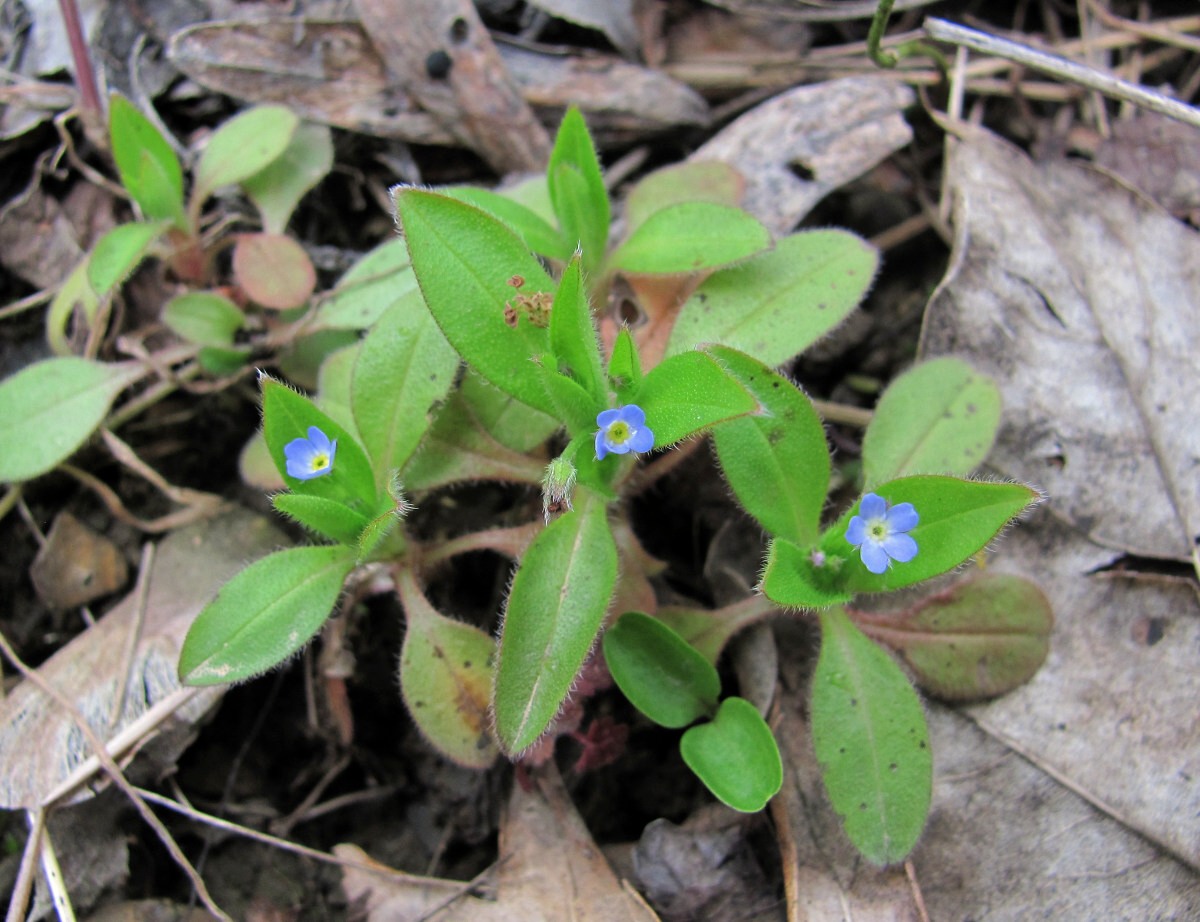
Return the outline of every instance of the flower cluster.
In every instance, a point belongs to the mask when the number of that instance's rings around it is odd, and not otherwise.
[[[873,493],[867,493],[862,499],[858,515],[851,517],[845,536],[849,543],[859,548],[863,564],[873,574],[881,574],[887,571],[893,561],[903,563],[911,561],[919,551],[916,541],[908,534],[919,522],[919,516],[912,503],[906,502],[890,507],[885,499]]]
[[[645,412],[634,403],[617,408],[603,411],[597,415],[597,425],[600,427],[595,436],[595,448],[597,460],[602,460],[608,453],[621,454],[632,452],[645,452],[652,449],[654,444],[654,433],[645,426]]]
[[[284,447],[287,475],[299,480],[308,480],[332,473],[337,444],[337,439],[330,440],[322,430],[315,426],[310,426],[307,431],[308,438],[296,438]]]

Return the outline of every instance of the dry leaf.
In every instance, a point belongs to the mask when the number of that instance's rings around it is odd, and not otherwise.
[[[500,831],[500,855],[493,876],[495,900],[470,895],[471,887],[460,882],[404,875],[373,874],[354,867],[346,867],[342,883],[348,900],[366,908],[368,922],[406,922],[417,917],[432,922],[585,922],[653,922],[658,918],[635,893],[619,881],[575,810],[552,764],[533,775],[535,786],[528,792],[515,783]],[[366,858],[354,845],[339,845],[334,850],[341,857]]]
[[[930,302],[921,339],[924,355],[959,354],[998,380],[1005,402],[1002,431],[989,463],[1009,477],[1037,484],[1048,493],[1050,506],[1100,544],[1141,555],[1186,560],[1200,550],[1200,426],[1195,425],[1197,356],[1200,352],[1200,236],[1112,178],[1072,162],[1033,163],[1018,150],[978,129],[954,148],[948,176],[955,202],[955,248],[950,272]]]
[[[633,0],[608,0],[598,3],[593,0],[531,0],[531,5],[556,17],[577,25],[601,31],[622,54],[632,58],[638,55],[638,33],[633,14]]]
[[[1200,645],[1200,610],[1193,585],[1096,575],[1126,552],[1187,560],[1200,525],[1200,428],[1194,424],[1196,355],[1200,353],[1200,237],[1109,176],[1071,162],[1033,163],[1023,153],[977,129],[955,148],[948,177],[955,201],[955,245],[950,272],[930,303],[923,334],[924,355],[956,353],[996,378],[1005,398],[1001,434],[989,463],[1009,477],[1035,482],[1049,492],[1048,510],[1010,533],[994,566],[1037,581],[1052,603],[1057,622],[1047,662],[1031,682],[1004,698],[969,711],[980,725],[1109,814],[1200,869],[1200,729],[1195,716],[1200,687],[1194,652]]]
[[[1113,122],[1112,135],[1100,143],[1095,155],[1096,162],[1140,189],[1174,214],[1183,217],[1200,215],[1200,131],[1196,127],[1154,112],[1139,110],[1134,117]]]
[[[56,516],[45,545],[41,547],[30,569],[30,576],[39,597],[48,606],[55,609],[65,609],[83,605],[116,591],[124,585],[128,577],[128,564],[121,552],[114,543],[86,526],[66,510]]]
[[[859,176],[911,140],[911,130],[903,118],[902,110],[914,102],[913,90],[888,78],[870,76],[845,78],[796,88],[771,99],[738,118],[690,156],[691,160],[722,160],[736,167],[748,181],[743,207],[776,233],[788,232],[829,192]]]
[[[282,536],[263,518],[241,511],[184,528],[163,540],[158,547],[146,592],[144,618],[138,630],[139,599],[137,589],[90,628],[67,643],[38,669],[45,681],[76,704],[98,736],[106,740],[179,688],[176,661],[183,636],[201,607],[214,595],[223,582],[252,560],[282,543]],[[21,683],[0,704],[0,807],[7,809],[35,807],[92,752],[72,718],[28,682]],[[164,728],[184,731],[223,695],[222,687],[202,690],[175,714],[175,723]],[[162,732],[159,739],[169,736],[169,751],[159,752],[160,766],[169,766],[183,743],[179,735]]]

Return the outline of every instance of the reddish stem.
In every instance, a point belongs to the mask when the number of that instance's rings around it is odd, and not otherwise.
[[[101,114],[103,110],[97,88],[81,20],[76,0],[59,0],[60,12],[68,38],[74,64],[76,84],[80,95],[80,104],[83,112]]]

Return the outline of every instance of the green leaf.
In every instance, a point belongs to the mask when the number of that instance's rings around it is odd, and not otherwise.
[[[291,493],[277,493],[272,498],[272,502],[277,511],[295,520],[307,528],[327,538],[347,546],[357,547],[361,534],[370,522],[362,512],[355,510],[336,500],[320,496]]]
[[[500,442],[480,424],[472,409],[457,391],[440,409],[419,450],[410,460],[403,472],[404,483],[410,490],[426,490],[453,483],[488,479],[524,483],[540,486],[544,464],[522,452],[515,451]]]
[[[423,310],[424,306],[403,240],[398,238],[380,245],[365,255],[341,277],[330,298],[322,304],[316,312],[315,326],[324,329],[367,329],[390,308],[403,302],[413,310]]]
[[[179,675],[184,684],[196,686],[224,684],[249,679],[279,664],[302,648],[327,620],[355,563],[355,550],[340,546],[290,548],[260,559],[229,581],[195,619],[185,638],[179,660]]]
[[[603,636],[603,649],[606,662],[616,684],[635,707],[656,723],[669,728],[681,728],[715,712],[720,692],[720,679],[712,664],[665,624],[640,612],[626,612]]]
[[[812,230],[790,235],[777,242],[773,251],[756,256],[740,265],[717,272],[707,279],[683,305],[668,342],[667,355],[681,353],[703,343],[721,343],[747,353],[775,368],[795,356],[836,327],[864,297],[875,275],[879,256],[873,247],[851,233],[835,230]]]
[[[94,245],[88,260],[88,280],[96,294],[102,298],[127,279],[146,256],[151,247],[169,226],[166,222],[158,221],[150,223],[134,223],[119,225],[108,232]]]
[[[71,357],[74,353],[67,331],[69,324],[81,315],[89,326],[95,323],[100,302],[88,279],[88,269],[89,257],[85,257],[75,267],[59,287],[46,312],[46,338],[51,350],[56,356]]]
[[[530,452],[561,428],[561,424],[554,418],[532,408],[493,386],[476,372],[468,368],[459,385],[459,392],[481,427],[508,449],[521,453]]]
[[[28,480],[51,470],[74,453],[103,421],[117,395],[144,373],[138,363],[105,364],[77,357],[63,357],[44,360],[33,364],[0,382],[0,482]]]
[[[1039,499],[1039,493],[1022,484],[977,482],[948,477],[923,475],[904,478],[878,485],[873,491],[893,505],[912,502],[920,518],[918,525],[909,532],[919,548],[916,558],[906,563],[895,563],[883,574],[872,574],[862,563],[857,549],[844,539],[850,518],[859,511],[857,502],[821,538],[820,546],[829,558],[847,558],[840,574],[842,584],[850,592],[876,592],[898,589],[950,571],[983,549],[1015,517]]]
[[[571,106],[565,114],[559,128],[546,172],[550,196],[563,238],[570,249],[581,247],[584,270],[590,272],[601,263],[606,252],[611,213],[610,203],[593,143],[583,118],[577,108]]]
[[[665,207],[648,216],[617,248],[609,262],[609,267],[629,274],[676,275],[720,268],[742,261],[769,248],[772,242],[770,232],[748,213],[737,208],[705,202],[686,202]]]
[[[283,234],[248,233],[239,235],[233,253],[233,268],[235,280],[251,301],[263,307],[275,310],[287,310],[304,305],[312,294],[316,284],[316,271],[306,251],[296,240]]]
[[[701,202],[736,207],[744,194],[745,181],[736,168],[722,161],[687,161],[663,168],[649,174],[637,182],[630,191],[625,204],[625,217],[628,230],[632,231],[654,213],[668,206],[692,202]]]
[[[766,603],[761,596],[755,595],[736,603],[714,610],[674,606],[659,606],[654,618],[675,632],[710,663],[716,664],[723,650],[733,636],[750,625],[775,615],[778,611],[774,606]]]
[[[333,146],[331,130],[327,125],[306,122],[298,125],[282,153],[264,168],[242,181],[242,187],[258,209],[262,218],[264,228],[268,233],[282,234],[300,200],[330,172],[333,164]]]
[[[524,751],[541,736],[561,707],[599,631],[616,583],[617,553],[603,503],[578,490],[575,508],[551,523],[530,544],[513,579],[502,630],[494,700],[495,728],[503,750],[512,756]]]
[[[505,321],[506,305],[516,298],[554,292],[554,284],[519,236],[491,216],[452,198],[412,188],[396,190],[394,201],[425,302],[448,340],[466,361],[495,386],[539,410],[555,416],[557,408],[544,387],[545,371],[534,361],[549,352],[549,331],[521,315],[514,329]],[[525,279],[519,294],[508,281],[515,275]]]
[[[299,125],[299,119],[292,111],[282,105],[263,105],[246,110],[223,124],[213,133],[201,154],[194,173],[193,203],[203,202],[217,188],[242,182],[258,174],[284,153]]]
[[[202,346],[223,347],[231,345],[237,332],[244,326],[245,316],[239,307],[223,295],[209,291],[184,292],[171,299],[163,308],[163,320],[167,327],[185,340]]]
[[[490,704],[493,681],[494,640],[478,628],[449,619],[434,609],[418,587],[409,570],[400,570],[397,583],[405,611],[407,624],[400,661],[399,677],[402,694],[410,714],[426,739],[446,757],[465,767],[486,769],[494,762],[498,753],[496,743],[490,732]]]
[[[865,489],[887,480],[914,474],[944,474],[964,476],[982,464],[994,443],[1000,419],[1001,401],[999,390],[992,380],[957,358],[945,357],[922,363],[894,380],[881,397],[863,440],[863,465]]]
[[[840,571],[829,565],[818,567],[814,562],[814,549],[803,549],[782,538],[777,538],[768,545],[767,560],[761,580],[761,590],[766,597],[778,605],[789,608],[818,609],[850,601],[854,595],[841,584]]]
[[[352,405],[353,374],[364,340],[356,339],[353,343],[336,349],[326,354],[317,371],[316,392],[313,400],[321,410],[342,426],[362,444],[362,439],[353,416]]]
[[[892,613],[851,613],[857,624],[869,637],[896,650],[914,672],[919,686],[941,699],[956,702],[973,701],[1006,693],[1032,678],[1047,656],[1054,615],[1049,602],[1035,583],[1014,575],[983,572],[919,602],[915,607]]]
[[[542,256],[563,262],[570,260],[573,250],[559,231],[532,209],[500,193],[473,186],[440,187],[439,192],[473,206],[491,215],[508,226],[522,238],[529,249]]]
[[[632,336],[627,328],[622,327],[618,332],[613,345],[607,372],[610,384],[622,402],[629,402],[629,396],[640,387],[643,375],[639,356]]]
[[[689,728],[680,739],[680,750],[686,764],[721,802],[740,812],[758,812],[781,789],[783,777],[782,762],[777,744],[769,727],[752,704],[739,696],[723,699],[714,720]]]
[[[702,352],[688,352],[666,359],[645,375],[633,401],[645,411],[647,425],[655,435],[655,448],[665,447],[703,430],[719,422],[759,411],[760,407],[752,393],[724,370],[713,357]]]
[[[557,364],[557,371],[576,382],[591,398],[593,403],[602,407],[608,403],[608,390],[601,362],[600,350],[587,291],[583,283],[581,262],[577,254],[571,260],[565,269],[555,296],[550,316],[550,346]]]
[[[827,496],[830,474],[830,461],[823,424],[808,398],[790,381],[744,353],[724,346],[709,346],[705,351],[721,362],[726,371],[752,393],[762,407],[761,413],[720,423],[714,430],[713,439],[723,471],[741,505],[771,534],[805,546],[816,542]]]
[[[110,96],[109,129],[113,155],[123,185],[148,220],[169,220],[182,230],[188,230],[184,207],[182,169],[174,150],[154,125],[124,97],[114,93]]]
[[[432,423],[432,409],[451,389],[458,366],[458,356],[439,330],[427,310],[409,310],[407,305],[401,304],[391,309],[374,325],[362,344],[354,367],[352,393],[352,406],[356,425],[374,465],[377,485],[384,486],[392,471],[402,468],[414,452]]]
[[[811,690],[810,716],[814,746],[830,801],[842,819],[848,837],[868,860],[879,866],[901,862],[913,848],[923,828],[931,801],[932,761],[927,728],[921,704],[904,674],[890,656],[856,629],[841,608],[820,612],[822,643]]]
[[[241,347],[227,348],[211,346],[205,346],[200,349],[197,356],[200,365],[208,374],[220,377],[234,374],[242,369],[250,358],[251,352],[250,347]]]
[[[308,399],[285,385],[264,374],[259,377],[263,394],[263,432],[273,460],[289,489],[296,493],[322,497],[347,503],[368,516],[375,511],[377,496],[372,468],[364,451],[352,435]],[[329,438],[337,443],[332,471],[328,474],[307,480],[299,480],[286,474],[285,446],[296,438],[307,438],[308,428],[317,426]]]

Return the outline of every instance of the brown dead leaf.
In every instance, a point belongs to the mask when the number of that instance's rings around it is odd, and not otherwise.
[[[86,604],[121,588],[128,578],[128,564],[121,552],[114,543],[86,526],[66,510],[56,516],[45,545],[39,551],[30,569],[30,577],[40,599],[52,609],[66,609]]]
[[[658,917],[628,885],[619,881],[577,813],[552,764],[533,775],[535,786],[528,792],[515,783],[500,832],[500,856],[493,875],[495,899],[472,895],[472,886],[461,882],[394,874],[373,874],[351,866],[344,869],[343,886],[348,900],[365,907],[367,922],[406,922],[418,918],[432,922],[588,922],[654,922]],[[335,854],[365,860],[365,855],[353,845],[338,845]]]
[[[869,76],[847,78],[796,88],[771,99],[744,114],[692,154],[690,160],[721,160],[735,166],[748,182],[743,206],[775,233],[789,232],[826,194],[863,173],[911,140],[911,130],[903,118],[902,110],[915,102],[912,90],[887,78]]]
[[[58,651],[38,669],[44,679],[78,707],[100,738],[108,740],[178,688],[177,659],[182,639],[195,616],[224,582],[250,561],[282,543],[282,536],[264,519],[241,510],[176,531],[160,543],[146,590],[144,613],[139,613],[139,592],[134,591],[95,624]],[[27,681],[18,686],[0,704],[0,808],[34,808],[92,753],[73,720]],[[202,689],[165,726],[156,741],[168,740],[158,755],[160,767],[172,765],[188,728],[222,696],[223,688]]]
[[[545,167],[551,147],[549,136],[515,86],[470,0],[356,0],[355,6],[367,35],[387,66],[426,111],[463,144],[479,153],[498,174],[538,170]]]
[[[948,176],[954,198],[956,239],[951,269],[929,304],[920,346],[926,356],[956,352],[998,380],[1006,406],[1001,433],[989,463],[1011,478],[1035,483],[1048,492],[1050,506],[1099,544],[1141,555],[1200,562],[1200,426],[1195,425],[1196,358],[1200,353],[1200,236],[1112,178],[1072,162],[1033,163],[1023,153],[981,130],[970,130],[954,148]]]
[[[632,58],[638,56],[638,33],[633,14],[633,0],[607,0],[601,4],[590,0],[531,0],[531,5],[556,17],[580,26],[601,31],[622,54]]]
[[[1196,355],[1200,353],[1200,236],[1109,176],[1072,162],[1037,163],[981,130],[969,130],[954,150],[948,174],[955,201],[955,248],[949,273],[930,303],[921,340],[924,355],[956,353],[996,378],[1005,399],[1001,433],[989,463],[1007,476],[1037,483],[1050,493],[1046,511],[1011,532],[993,566],[1035,580],[1050,599],[1057,621],[1047,662],[1030,682],[1006,697],[968,712],[991,734],[1110,815],[1200,870],[1200,729],[1195,716],[1200,687],[1194,652],[1200,645],[1200,609],[1193,584],[1096,576],[1126,553],[1186,560],[1194,550],[1189,536],[1200,534],[1200,428],[1194,424]],[[1153,632],[1136,629],[1141,618],[1157,624]]]
[[[348,129],[425,144],[449,145],[454,138],[389,78],[383,64],[358,22],[297,19],[261,21],[230,20],[202,23],[174,34],[168,47],[168,57],[181,71],[205,87],[249,101],[284,103],[304,118]]]
[[[927,829],[911,858],[932,920],[1031,920],[1184,920],[1200,915],[1200,883],[1193,871],[1161,852],[1154,845],[1107,816],[955,712],[935,705],[928,712],[935,766],[932,809]],[[1110,753],[1104,765],[1120,761]]]
[[[1113,122],[1111,138],[1103,139],[1095,153],[1095,162],[1142,190],[1169,211],[1179,217],[1200,216],[1200,131],[1195,127],[1157,113],[1139,110],[1133,117]]]

